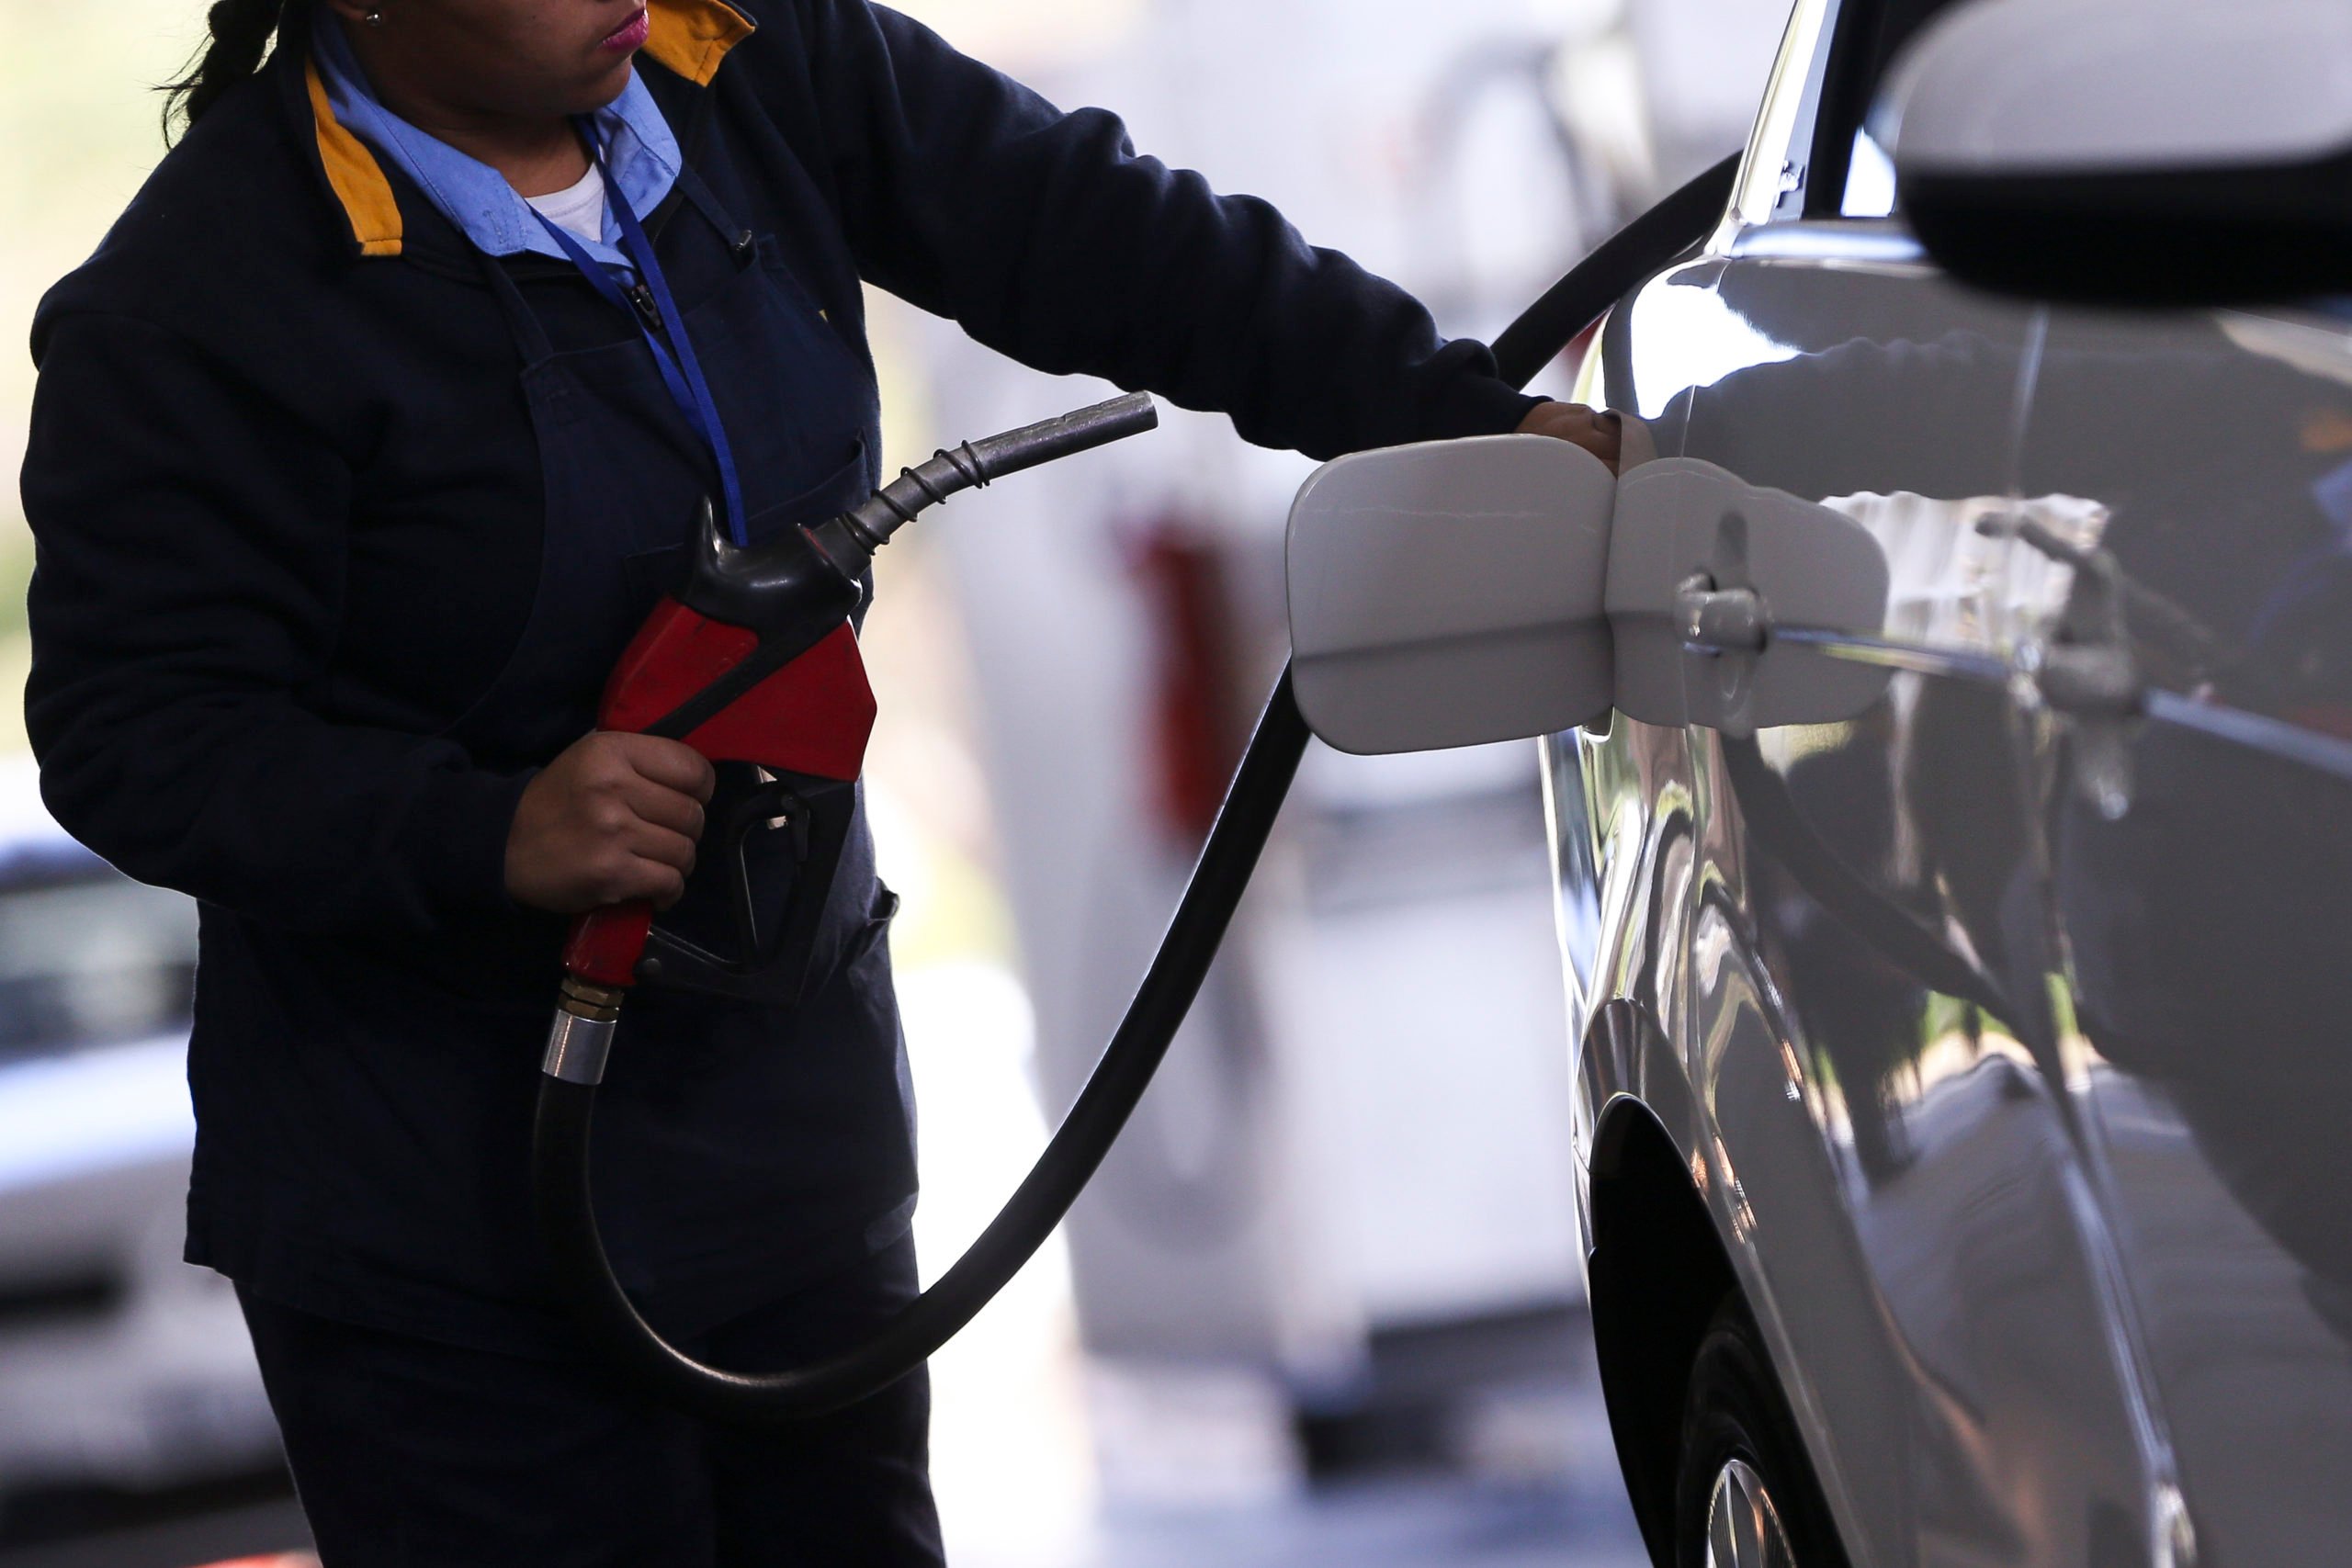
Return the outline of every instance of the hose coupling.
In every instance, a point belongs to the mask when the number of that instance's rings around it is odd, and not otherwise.
[[[592,1087],[601,1084],[626,992],[615,987],[598,986],[567,976],[562,983],[543,1062],[543,1075],[563,1081]]]

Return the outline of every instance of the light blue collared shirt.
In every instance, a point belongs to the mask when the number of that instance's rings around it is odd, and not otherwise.
[[[410,124],[379,103],[338,21],[324,16],[312,32],[314,55],[334,113],[339,121],[417,184],[439,211],[459,228],[479,250],[496,257],[529,252],[562,260],[566,254],[536,213],[500,172]],[[675,138],[639,73],[633,69],[622,95],[594,116],[610,180],[639,215],[650,213],[676,182],[682,157]],[[628,269],[608,199],[601,241],[584,245],[590,254],[613,266]]]

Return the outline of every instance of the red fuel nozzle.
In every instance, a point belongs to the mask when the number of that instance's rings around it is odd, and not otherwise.
[[[850,619],[863,600],[862,578],[875,550],[922,511],[961,491],[1156,427],[1157,409],[1148,394],[1135,394],[935,455],[840,516],[739,548],[722,536],[708,503],[703,507],[685,581],[650,614],[612,671],[600,709],[598,728],[681,739],[712,761],[756,764],[768,781],[719,828],[731,841],[707,846],[706,862],[732,880],[737,953],[718,955],[661,929],[643,902],[601,909],[576,919],[563,956],[566,976],[545,1063],[548,1075],[572,1083],[598,1082],[625,995],[640,981],[785,1004],[797,998],[817,923],[854,808],[854,790],[876,711]],[[799,868],[786,909],[762,922],[741,852],[748,835],[779,822],[791,829]]]

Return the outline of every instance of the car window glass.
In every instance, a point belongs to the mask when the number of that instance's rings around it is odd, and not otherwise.
[[[1864,128],[1857,130],[1839,213],[1846,218],[1883,218],[1892,215],[1895,209],[1895,169],[1891,156]]]
[[[1849,6],[1840,19],[1838,36],[1826,52],[1829,63],[1813,143],[1816,174],[1810,181],[1804,210],[1819,217],[1835,213],[1847,218],[1883,218],[1896,211],[1891,152],[1870,135],[1864,122],[1887,71],[1905,45],[1956,0],[1878,0],[1877,4]]]
[[[1836,0],[1797,0],[1744,162],[1734,206],[1740,221],[1753,226],[1802,213],[1806,168],[1804,150],[1812,144],[1814,123],[1827,60],[1826,43],[1838,6]]]

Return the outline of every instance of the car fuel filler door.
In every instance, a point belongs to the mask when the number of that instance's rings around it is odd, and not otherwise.
[[[1297,699],[1311,729],[1338,750],[1372,755],[1528,738],[1594,720],[1613,707],[1644,723],[1705,726],[1745,736],[1762,727],[1839,722],[1869,708],[1885,690],[1891,671],[1875,656],[1888,601],[1889,563],[1873,534],[1846,515],[1783,492],[1754,487],[1713,464],[1675,457],[1641,466],[1621,479],[1582,448],[1549,437],[1515,435],[1390,448],[1340,458],[1312,475],[1295,502],[1289,526],[1288,579]]]

